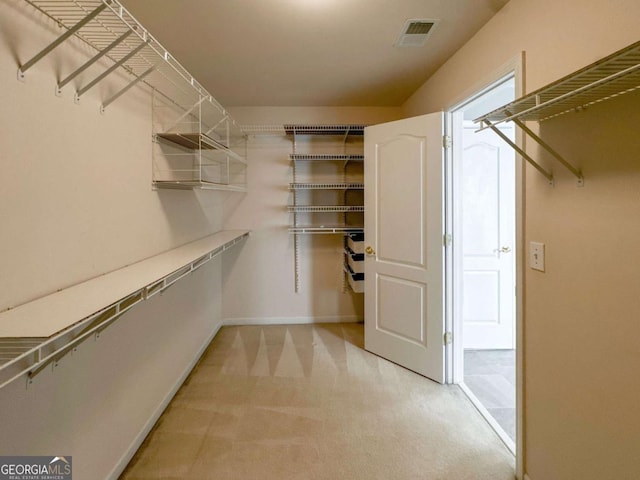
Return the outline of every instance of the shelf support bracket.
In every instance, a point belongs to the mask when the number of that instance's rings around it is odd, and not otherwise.
[[[78,75],[84,71],[105,55],[114,48],[127,38],[134,30],[129,30],[119,37],[80,67],[57,84],[56,94],[60,96],[62,88],[66,85]]]
[[[575,176],[577,177],[577,185],[580,187],[584,186],[584,179],[580,170],[576,168],[564,159],[561,155],[545,142],[522,122],[518,119],[513,119],[513,122],[525,132],[537,143],[548,152]]]
[[[153,65],[134,80],[118,92],[102,103],[101,108],[101,112],[102,114],[108,105],[109,105],[146,77],[158,68],[158,65]]]
[[[108,6],[106,5],[112,2],[109,0],[99,6],[59,37],[31,59],[20,66],[18,70],[18,79],[24,79],[24,73],[38,62],[70,37],[76,33],[84,26],[101,13]]]
[[[198,102],[197,102],[186,111],[172,124],[167,128],[163,131],[169,132],[176,126],[184,119],[190,115],[191,115],[193,111],[201,105],[207,98],[208,97],[202,96],[201,96]]]
[[[148,44],[148,40],[143,42],[137,47],[120,60],[113,65],[104,72],[97,77],[87,85],[77,90],[75,97],[76,102],[78,102],[81,96],[101,81],[118,68],[124,64],[141,50]]]
[[[211,132],[215,131],[216,128],[229,119],[228,115],[224,115],[222,119],[211,128],[205,132],[205,136],[206,134],[208,136]],[[227,141],[227,147],[229,143],[229,142],[228,138]]]
[[[92,334],[99,333],[122,316],[124,312],[120,313],[116,312],[113,307],[107,309],[104,315],[100,315],[94,321],[90,323],[63,347],[57,350],[44,358],[40,358],[33,368],[28,371],[28,381],[29,383],[44,370],[47,366],[52,364],[56,366],[58,362],[70,352],[75,350],[78,346],[91,337]]]
[[[294,264],[295,286],[295,293],[300,293],[300,260],[299,243],[298,234],[294,232]]]
[[[503,140],[525,159],[548,180],[549,185],[553,186],[554,182],[552,173],[551,173],[546,170],[541,166],[530,156],[521,148],[517,145],[510,139],[501,131],[487,119],[481,120],[490,128]]]

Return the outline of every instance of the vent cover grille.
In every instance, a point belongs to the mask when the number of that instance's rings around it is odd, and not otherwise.
[[[405,34],[410,35],[424,35],[428,34],[431,29],[435,24],[431,22],[411,22],[406,29]]]
[[[427,19],[408,19],[405,23],[396,43],[395,46],[400,47],[419,47],[425,45],[426,41],[433,31],[438,21],[439,20]]]

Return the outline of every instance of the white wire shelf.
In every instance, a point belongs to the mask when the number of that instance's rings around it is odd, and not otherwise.
[[[524,150],[517,145],[496,127],[502,122],[512,121],[526,134],[537,143],[575,176],[579,187],[585,186],[581,170],[570,163],[526,125],[524,121],[545,121],[570,112],[576,112],[603,101],[640,89],[640,41],[633,44],[525,96],[475,119],[480,126],[480,130],[490,128],[546,178],[550,185],[554,185],[553,172],[545,168],[537,162]]]
[[[342,162],[357,161],[364,161],[364,155],[334,154],[290,154],[289,156],[292,161],[338,161]]]
[[[505,121],[513,120],[530,121],[543,121],[573,111],[580,110],[589,106],[640,88],[640,42],[637,42],[588,66],[478,118],[474,122],[489,121],[495,125]]]
[[[250,231],[240,230],[220,232],[54,293],[0,313],[0,388],[26,374],[32,378],[48,365],[56,362],[89,337],[96,337],[123,314],[137,304],[162,292],[178,281],[204,265],[223,252],[246,239]]]
[[[160,189],[189,190],[199,189],[200,190],[217,190],[224,191],[245,192],[247,191],[246,187],[239,185],[227,184],[223,184],[211,182],[194,180],[157,180],[153,182],[154,187]]]
[[[345,182],[343,183],[290,183],[290,189],[293,190],[364,190],[364,184],[355,182]]]
[[[364,212],[364,206],[341,205],[329,206],[321,205],[323,206],[312,206],[309,205],[305,206],[287,206],[289,212],[300,213],[351,213]]]
[[[242,125],[241,127],[243,131],[248,135],[252,135],[261,136],[261,135],[268,136],[275,135],[286,136],[284,125],[259,125],[255,124],[253,125]]]
[[[360,233],[364,233],[364,226],[360,225],[345,225],[309,225],[301,226],[303,225],[292,226],[288,228],[289,233],[294,234],[337,234]]]
[[[302,125],[284,124],[284,128],[286,135],[295,135],[332,136],[363,136],[366,125],[358,124],[318,125]]]
[[[101,109],[105,108],[139,82],[145,83],[177,105],[193,105],[201,101],[217,112],[217,116],[225,121],[235,136],[243,134],[240,127],[220,104],[121,4],[118,0],[25,0],[64,29],[64,33],[29,60],[21,64],[18,72],[19,78],[24,78],[29,69],[70,37],[75,36],[96,50],[96,54],[71,72],[62,72],[61,78],[56,87],[60,93],[66,86],[101,59],[109,59],[113,64],[101,74],[76,89],[75,96],[78,101],[88,91],[114,71],[121,69],[127,73],[131,81],[125,87],[102,102]]]

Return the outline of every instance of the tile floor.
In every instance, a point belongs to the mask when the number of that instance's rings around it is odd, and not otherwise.
[[[513,480],[514,458],[458,387],[440,385],[365,351],[363,347],[363,326],[359,324],[223,327],[132,460],[120,479],[127,480],[158,479],[277,480]]]
[[[464,350],[464,382],[509,436],[513,440],[515,440],[515,350]]]

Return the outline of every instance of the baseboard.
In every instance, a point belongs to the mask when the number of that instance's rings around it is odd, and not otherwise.
[[[325,316],[303,317],[255,317],[233,318],[225,319],[222,323],[226,326],[259,325],[283,325],[304,324],[327,323],[353,323],[362,322],[363,319],[355,315],[348,315],[344,316]]]
[[[147,436],[169,404],[191,372],[197,364],[207,348],[222,326],[222,321],[214,329],[211,335],[205,341],[200,348],[197,354],[182,373],[171,389],[155,410],[147,422],[132,442],[127,450],[107,477],[110,480],[117,480],[123,472]]]

